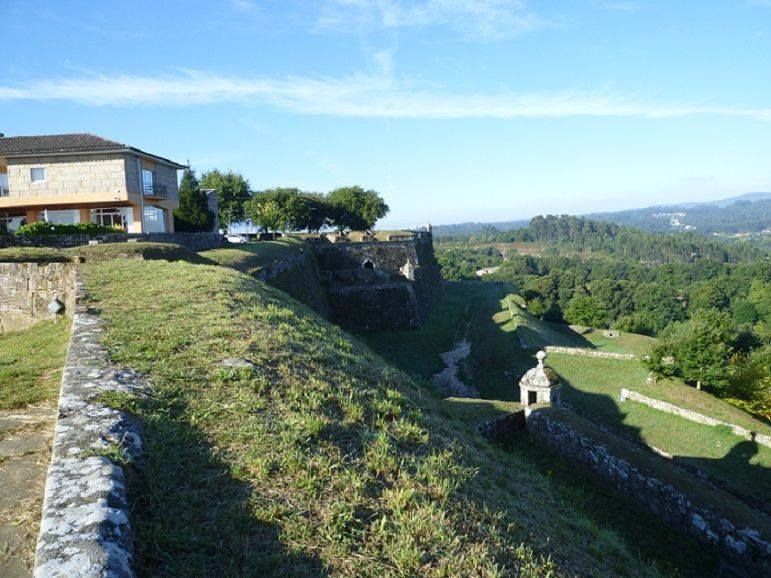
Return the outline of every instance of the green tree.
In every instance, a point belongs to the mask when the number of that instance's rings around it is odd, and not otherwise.
[[[387,215],[390,209],[377,192],[373,190],[365,190],[358,186],[337,188],[329,194],[328,199],[331,205],[330,222],[340,230],[367,230],[373,227],[377,220]]]
[[[207,172],[201,176],[200,182],[201,188],[216,189],[218,208],[219,221],[227,227],[234,222],[244,221],[245,217],[244,205],[251,196],[249,182],[241,175],[232,171],[225,173],[215,169]]]
[[[660,374],[670,376],[678,376],[689,382],[694,383],[700,388],[703,382],[719,389],[726,385],[729,372],[729,363],[733,350],[733,343],[736,337],[736,329],[729,313],[713,309],[702,309],[695,312],[691,319],[681,322],[675,322],[665,330],[658,344],[653,349],[648,364],[651,369]]]
[[[275,239],[276,232],[285,230],[286,228],[288,219],[286,210],[277,199],[270,196],[256,195],[246,203],[246,212],[248,217],[255,223],[268,233],[272,232]]]
[[[605,325],[607,321],[607,314],[601,302],[593,297],[587,296],[577,296],[571,300],[564,312],[564,317],[570,323],[590,327],[601,327]]]
[[[214,221],[214,216],[209,209],[206,194],[202,192],[194,171],[188,167],[184,172],[179,187],[179,207],[173,211],[175,230],[179,232],[202,232],[211,231]]]

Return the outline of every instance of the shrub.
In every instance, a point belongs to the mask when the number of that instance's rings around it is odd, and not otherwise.
[[[94,235],[99,234],[126,233],[122,228],[107,226],[88,221],[75,224],[54,224],[44,221],[40,221],[23,225],[14,233],[18,236],[47,235],[80,234],[87,234]]]

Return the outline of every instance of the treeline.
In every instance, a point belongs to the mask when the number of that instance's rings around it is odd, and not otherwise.
[[[728,244],[691,233],[656,234],[580,217],[547,215],[534,217],[527,227],[501,232],[489,229],[464,238],[450,237],[440,240],[444,242],[456,242],[464,240],[470,243],[536,242],[545,244],[558,253],[604,253],[624,259],[631,259],[650,264],[693,262],[704,259],[721,262],[735,262],[757,258],[760,252],[750,245],[741,243]]]
[[[250,220],[267,232],[294,230],[317,231],[326,226],[331,226],[341,230],[356,230],[371,229],[377,221],[389,212],[389,208],[377,192],[357,186],[341,187],[326,194],[305,192],[295,188],[275,188],[254,192],[245,178],[237,173],[214,170],[204,173],[199,180],[192,169],[188,168],[184,173],[179,186],[180,207],[174,211],[175,229],[184,232],[204,231],[211,230],[215,216],[209,210],[205,190],[212,189],[216,190],[218,219],[224,228],[229,228],[230,224]]]
[[[695,227],[696,232],[705,235],[716,233],[730,234],[759,232],[771,228],[771,198],[753,201],[741,200],[726,206],[717,206],[708,204],[692,206],[672,206],[587,215],[588,217],[597,220],[609,221],[622,226],[631,226],[651,232],[668,232],[673,230],[670,220],[664,217],[654,217],[655,214],[668,213],[686,213],[679,219],[681,224]]]

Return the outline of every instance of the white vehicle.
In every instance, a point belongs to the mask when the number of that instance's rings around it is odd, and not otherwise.
[[[247,240],[245,236],[236,234],[230,234],[226,235],[226,240],[230,243],[247,243]]]

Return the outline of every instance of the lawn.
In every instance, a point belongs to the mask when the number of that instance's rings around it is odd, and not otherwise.
[[[60,319],[55,322],[41,322],[25,330],[0,335],[0,410],[15,409],[54,398],[58,395],[62,368],[64,363],[70,332],[70,324],[68,319]]]
[[[258,272],[263,268],[282,260],[299,251],[307,250],[307,247],[302,239],[295,237],[285,237],[278,240],[229,245],[224,247],[200,252],[200,256],[217,264],[233,268],[244,273],[251,274]]]
[[[607,337],[603,335],[603,330],[598,329],[594,329],[582,335],[588,340],[593,347],[599,351],[617,353],[631,353],[640,358],[649,353],[656,341],[654,338],[637,334],[625,332],[621,332],[619,336],[615,338]]]
[[[724,480],[747,494],[771,503],[771,448],[748,442],[731,433],[728,428],[706,426],[629,401],[619,404],[617,400],[622,387],[633,389],[651,397],[663,400],[767,434],[771,428],[721,400],[674,380],[660,381],[656,386],[648,386],[645,382],[648,373],[640,361],[590,358],[551,353],[546,361],[561,377],[563,398],[579,411],[594,416],[629,437],[637,438],[717,477]]]
[[[105,341],[114,363],[140,370],[153,385],[142,398],[115,396],[110,402],[133,413],[141,424],[146,452],[142,470],[130,468],[129,482],[137,574],[159,576],[459,576],[658,575],[657,571],[631,553],[622,540],[565,504],[530,463],[495,449],[448,414],[441,402],[340,330],[261,282],[227,268],[164,261],[85,264],[83,275],[92,303],[107,321]],[[255,364],[252,369],[231,370],[220,365],[222,359],[242,356]]]

